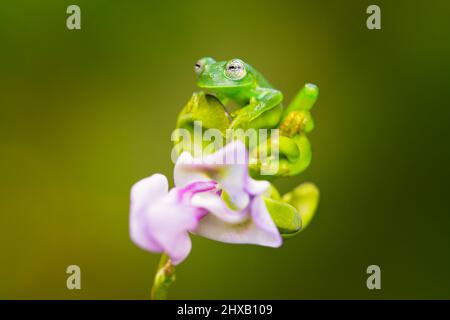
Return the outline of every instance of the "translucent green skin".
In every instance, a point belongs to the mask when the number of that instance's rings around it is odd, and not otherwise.
[[[199,75],[197,85],[201,88],[214,93],[221,101],[225,106],[230,100],[241,108],[232,114],[233,119],[230,125],[231,128],[270,128],[275,126],[279,123],[283,110],[281,103],[283,99],[283,95],[281,91],[274,89],[266,79],[255,69],[250,65],[244,62],[246,74],[242,79],[237,80],[233,80],[225,75],[225,68],[228,61],[216,61],[212,58],[207,57],[199,60],[202,65],[203,70]]]

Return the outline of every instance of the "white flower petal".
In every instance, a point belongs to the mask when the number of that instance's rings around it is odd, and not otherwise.
[[[146,213],[148,207],[154,200],[166,197],[168,193],[168,182],[166,177],[161,174],[155,174],[147,178],[141,180],[132,186],[131,193],[130,220],[130,235],[132,240],[140,247],[146,250],[157,252],[162,252],[162,248],[153,238],[148,236],[148,218]]]
[[[228,215],[219,215],[212,212],[204,217],[200,222],[198,226],[195,230],[195,233],[210,239],[228,243],[253,244],[271,247],[279,247],[282,243],[282,239],[280,234],[269,214],[263,200],[259,197],[255,197],[250,206],[250,214],[246,215],[246,220],[236,223],[230,223],[230,221],[224,220],[223,217]]]
[[[249,197],[246,191],[246,184],[249,178],[248,173],[248,155],[245,145],[240,141],[233,141],[213,154],[200,158],[194,159],[189,153],[185,152],[180,156],[175,166],[174,175],[175,185],[182,188],[193,182],[200,181],[214,180],[219,184],[219,188],[223,189],[232,203],[238,210],[242,210],[248,206],[249,202]]]
[[[149,234],[147,217],[144,215],[135,215],[131,214],[130,219],[130,236],[132,240],[136,245],[145,250],[153,252],[162,252],[164,251],[163,247],[152,238]]]
[[[139,181],[132,186],[131,193],[131,203],[132,211],[136,211],[143,207],[147,206],[152,200],[160,198],[164,196],[168,193],[168,180],[164,175],[160,174],[153,174],[152,176],[143,179]]]
[[[248,162],[248,153],[245,145],[242,141],[234,140],[213,154],[203,157],[202,163],[213,165],[213,164],[225,166],[232,165],[242,165],[247,168]]]
[[[189,254],[191,247],[191,243],[187,232],[194,230],[198,225],[198,209],[188,205],[166,201],[166,199],[150,207],[148,213],[148,232],[151,237],[171,258],[175,264],[182,261]],[[178,190],[174,190],[168,197],[174,199],[170,196]]]
[[[177,244],[178,244],[173,250],[169,251],[169,256],[172,261],[173,265],[177,265],[186,259],[190,252],[192,247],[192,243],[190,237],[188,233],[181,233],[178,238],[177,240]]]
[[[183,188],[188,185],[194,182],[207,181],[211,180],[206,171],[202,170],[202,165],[194,164],[194,160],[191,155],[187,152],[183,152],[179,157],[175,165],[174,172],[174,180],[175,186],[179,188]]]
[[[270,183],[267,181],[261,180],[255,180],[249,177],[247,181],[246,190],[249,194],[254,195],[260,195],[264,193],[270,186]]]
[[[199,218],[204,214],[203,209],[196,208],[187,203],[182,202],[181,189],[173,189],[168,193],[168,181],[163,175],[157,174],[140,181],[133,186],[131,193],[130,224],[130,235],[132,240],[140,247],[146,250],[154,252],[166,252],[171,258],[174,264],[179,263],[185,259],[191,250],[191,242],[189,238],[188,231],[192,231],[197,227]]]
[[[279,232],[268,211],[263,199],[260,197],[256,197],[252,200],[251,207],[251,211],[252,219],[255,224],[259,229],[264,231],[267,241],[273,245],[270,246],[277,247],[281,246],[282,242],[282,238]]]
[[[201,220],[199,225],[194,232],[197,234],[210,239],[227,243],[240,244],[252,244],[271,247],[279,247],[282,241],[278,239],[274,239],[273,235],[260,228],[250,219],[245,222],[236,225],[227,223],[221,220],[217,217],[213,215],[208,215]]]
[[[193,196],[190,203],[194,206],[206,209],[210,212],[210,214],[214,215],[221,220],[227,223],[236,224],[243,222],[246,218],[248,214],[247,212],[243,210],[237,211],[231,210],[226,204],[222,198],[217,193],[209,192],[205,192],[203,193],[199,193]]]

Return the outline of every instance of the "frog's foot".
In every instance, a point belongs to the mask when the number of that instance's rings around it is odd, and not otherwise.
[[[285,136],[291,137],[302,132],[303,131],[308,132],[312,130],[313,126],[311,115],[308,111],[304,111],[300,110],[301,111],[293,111],[288,114],[280,124],[280,133]]]

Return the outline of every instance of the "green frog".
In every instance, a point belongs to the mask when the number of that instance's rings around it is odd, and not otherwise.
[[[298,93],[286,108],[282,107],[283,96],[282,92],[274,88],[263,75],[250,65],[239,59],[233,59],[226,61],[217,61],[210,57],[204,57],[196,62],[195,71],[198,76],[197,85],[206,91],[213,93],[225,107],[232,102],[239,108],[231,114],[231,122],[228,128],[235,129],[239,128],[246,129],[250,128],[261,129],[280,128],[279,146],[281,155],[279,175],[297,175],[308,167],[311,159],[310,144],[305,134],[313,130],[314,124],[310,111],[318,96],[318,87],[313,84],[306,84]],[[260,170],[259,164],[255,170]]]
[[[232,120],[230,128],[269,128],[274,127],[279,123],[283,110],[282,104],[283,96],[282,92],[276,89],[254,68],[250,65],[239,59],[232,59],[228,61],[217,61],[210,57],[206,57],[197,61],[195,65],[195,71],[198,76],[198,86],[215,94],[224,105],[233,102],[238,105],[239,109],[232,113]]]

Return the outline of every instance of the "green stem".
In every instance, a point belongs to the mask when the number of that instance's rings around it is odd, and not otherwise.
[[[155,277],[151,293],[151,300],[164,300],[167,298],[168,290],[170,286],[175,280],[175,268],[167,254],[163,253],[161,257]]]

